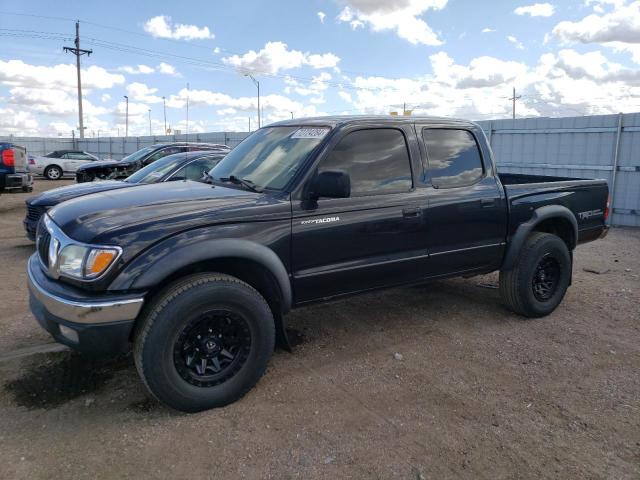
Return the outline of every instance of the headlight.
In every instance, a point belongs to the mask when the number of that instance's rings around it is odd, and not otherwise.
[[[118,256],[119,252],[117,249],[85,246],[72,244],[69,244],[60,251],[57,264],[58,272],[62,275],[80,279],[91,279],[99,276],[104,273]]]

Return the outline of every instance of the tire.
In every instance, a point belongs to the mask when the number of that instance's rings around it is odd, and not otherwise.
[[[553,312],[563,299],[571,279],[572,259],[569,251],[563,240],[552,234],[539,232],[535,232],[530,235],[520,251],[515,267],[509,271],[500,271],[500,295],[507,308],[516,313],[526,317],[535,318],[545,316]]]
[[[264,298],[251,286],[232,276],[215,273],[193,275],[179,280],[159,293],[144,312],[134,338],[134,357],[137,370],[151,394],[166,405],[183,412],[196,412],[229,404],[239,399],[257,383],[265,371],[275,345],[275,327],[273,315]],[[202,357],[208,356],[204,372],[200,369]],[[216,365],[221,371],[215,372]],[[233,360],[227,358],[231,353]]]
[[[61,168],[55,165],[49,165],[44,171],[44,176],[49,180],[59,180],[63,177],[63,172]]]

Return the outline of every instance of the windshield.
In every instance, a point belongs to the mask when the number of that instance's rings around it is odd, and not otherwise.
[[[149,153],[153,151],[155,149],[152,147],[145,147],[121,159],[120,161],[134,161],[139,159]]]
[[[298,169],[309,154],[322,140],[329,131],[327,127],[314,127],[284,126],[282,127],[268,127],[258,130],[245,139],[218,164],[208,174],[216,180],[227,179],[234,177],[248,181],[259,188],[282,189],[295,174]]]
[[[178,154],[170,155],[160,159],[150,164],[139,170],[125,179],[126,183],[155,183],[161,179],[165,175],[171,171],[185,159],[185,153],[180,153]]]

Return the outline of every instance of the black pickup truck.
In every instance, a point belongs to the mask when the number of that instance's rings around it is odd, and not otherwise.
[[[608,187],[605,181],[518,175],[498,175],[483,131],[471,122],[439,118],[354,117],[290,120],[259,129],[242,142],[208,173],[210,184],[182,181],[93,194],[55,206],[43,216],[37,231],[37,251],[28,262],[30,306],[39,323],[60,342],[89,353],[113,353],[133,347],[135,364],[150,393],[170,406],[183,411],[197,411],[231,403],[251,389],[265,371],[276,342],[288,347],[283,317],[293,308],[385,287],[500,271],[500,293],[508,309],[527,318],[547,315],[558,306],[571,282],[573,251],[578,244],[596,239],[607,233]]]

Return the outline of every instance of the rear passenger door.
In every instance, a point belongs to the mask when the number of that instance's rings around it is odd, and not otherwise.
[[[489,270],[498,268],[503,255],[507,224],[507,210],[503,190],[496,180],[487,151],[485,160],[474,132],[466,129],[448,128],[426,128],[421,129],[426,155],[426,182],[431,184],[432,189],[429,193],[428,210],[426,216],[428,224],[428,247],[430,254],[430,270],[433,275],[453,273],[485,268]]]
[[[416,223],[421,221],[417,211],[412,214],[411,195],[413,188],[412,164],[410,154],[410,144],[417,150],[413,128],[408,127],[388,128],[359,128],[344,132],[331,149],[320,160],[314,172],[341,170],[350,175],[351,193],[350,198],[321,198],[316,201],[292,201],[292,265],[294,289],[297,303],[354,292],[406,281],[411,277],[411,266],[407,259],[407,235],[416,230]]]

